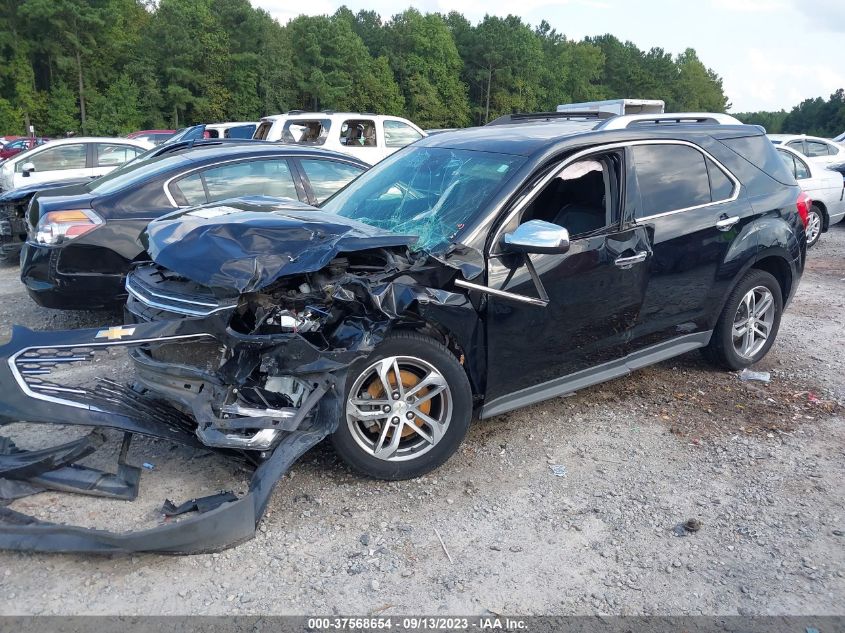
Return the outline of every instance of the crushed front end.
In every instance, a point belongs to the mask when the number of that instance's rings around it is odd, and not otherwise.
[[[392,328],[422,327],[431,322],[454,323],[463,344],[470,345],[478,333],[475,308],[464,294],[444,290],[459,271],[427,256],[413,253],[390,236],[386,247],[367,241],[364,249],[334,247],[312,263],[299,259],[299,268],[290,273],[290,266],[263,276],[245,269],[244,284],[208,285],[155,263],[138,266],[127,278],[126,324],[106,328],[38,333],[15,327],[11,341],[0,349],[0,425],[20,421],[117,429],[126,433],[126,442],[136,434],[163,438],[189,446],[209,448],[256,466],[247,494],[238,498],[223,494],[182,504],[201,513],[150,530],[120,534],[43,522],[0,507],[0,548],[45,551],[155,551],[191,553],[219,550],[252,537],[277,481],[302,454],[335,430],[343,416],[347,371],[356,361],[365,359]],[[135,369],[128,386],[110,378],[73,384],[69,376],[85,376],[85,366],[95,366],[99,355],[125,348]],[[30,476],[14,475],[18,484],[57,490],[44,485],[47,470],[73,467],[73,450],[44,457]],[[100,488],[116,489],[129,500],[137,490],[136,472],[125,461],[124,449],[116,475],[104,474]],[[21,459],[20,451],[0,452],[0,484],[12,465]],[[80,484],[62,489],[109,496]],[[226,262],[207,262],[210,269],[227,271]],[[314,230],[315,239],[327,239],[327,231]]]

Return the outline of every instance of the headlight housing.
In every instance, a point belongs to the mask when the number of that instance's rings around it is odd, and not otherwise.
[[[36,228],[36,242],[42,244],[55,245],[74,239],[91,231],[103,224],[103,219],[90,209],[58,211],[49,212],[41,217]]]

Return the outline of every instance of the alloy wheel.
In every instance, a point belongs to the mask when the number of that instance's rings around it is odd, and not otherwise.
[[[818,211],[813,206],[808,215],[808,224],[806,228],[807,243],[813,245],[820,235],[822,223],[821,217]]]
[[[764,286],[756,286],[745,294],[736,311],[733,324],[733,342],[736,353],[746,359],[752,359],[764,346],[768,340],[771,333],[775,317],[775,303],[774,298],[770,290]]]
[[[414,459],[429,451],[441,440],[449,425],[452,413],[452,394],[446,379],[433,365],[419,358],[403,356],[391,356],[374,362],[359,375],[352,386],[346,406],[346,421],[352,436],[357,444],[370,455],[385,461],[404,461]]]

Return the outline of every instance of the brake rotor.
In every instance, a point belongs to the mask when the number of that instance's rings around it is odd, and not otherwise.
[[[385,394],[384,388],[381,380],[375,376],[365,392],[373,399],[390,399],[390,394]],[[406,390],[415,386],[422,380],[415,374],[407,370],[400,369],[399,373],[402,381],[402,387]],[[426,415],[430,415],[432,403],[430,399],[418,406],[417,408]],[[406,438],[415,432],[413,430],[405,426],[400,437]],[[392,387],[396,387],[396,377],[394,371],[388,377],[388,382]],[[416,395],[418,398],[424,396],[429,390],[429,388],[423,388]],[[414,422],[417,426],[422,427],[423,423],[420,418],[415,417]],[[389,436],[395,431],[391,430]]]

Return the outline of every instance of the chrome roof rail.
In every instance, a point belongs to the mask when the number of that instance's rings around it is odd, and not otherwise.
[[[601,130],[615,130],[652,125],[656,126],[665,125],[693,125],[697,124],[714,125],[744,125],[741,121],[730,115],[719,113],[705,113],[701,112],[685,113],[644,114],[628,115],[620,115],[603,121],[594,129]]]

